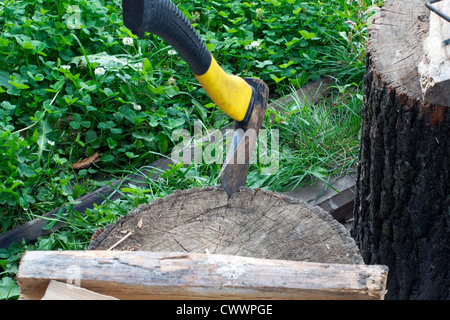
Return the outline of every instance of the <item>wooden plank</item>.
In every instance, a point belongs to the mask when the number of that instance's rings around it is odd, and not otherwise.
[[[49,284],[42,299],[43,300],[119,300],[111,296],[99,294],[95,292],[73,285],[53,280],[50,280]]]
[[[337,178],[332,178],[326,183],[322,181],[318,181],[313,184],[301,186],[298,187],[292,191],[282,193],[291,197],[302,200],[309,204],[318,206],[333,216],[337,221],[341,222],[352,217],[355,192],[356,188],[356,175],[351,174],[346,176]]]
[[[308,84],[292,93],[280,98],[275,101],[271,102],[267,107],[276,109],[280,106],[287,106],[297,100],[300,105],[312,105],[317,103],[324,98],[330,94],[333,85],[335,81],[331,78],[325,77],[318,80]]]
[[[430,25],[428,37],[424,41],[424,57],[419,66],[420,79],[423,97],[424,102],[442,106],[450,106],[450,23],[435,13],[431,11],[429,20]],[[441,1],[432,4],[432,6],[444,13],[450,16],[450,1]]]
[[[21,299],[41,299],[50,280],[77,282],[83,288],[121,299],[384,299],[387,274],[387,267],[378,265],[361,265],[327,264],[296,261],[262,259],[228,255],[163,252],[128,251],[29,251],[23,255],[17,276],[21,292]]]
[[[353,208],[354,202],[355,192],[349,188],[341,192],[337,193],[333,196],[325,200],[317,205],[331,214],[336,220],[341,222],[351,218],[353,215]]]

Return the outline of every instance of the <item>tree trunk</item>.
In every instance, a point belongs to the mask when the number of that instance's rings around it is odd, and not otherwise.
[[[365,263],[387,265],[389,269],[386,299],[450,299],[449,269],[450,233],[450,201],[449,178],[450,151],[448,143],[450,123],[449,107],[430,104],[423,101],[417,68],[424,55],[422,44],[428,33],[430,13],[422,0],[387,0],[370,28],[362,112],[361,144],[352,234],[358,244]]]

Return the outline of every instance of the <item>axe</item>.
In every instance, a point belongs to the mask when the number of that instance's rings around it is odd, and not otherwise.
[[[237,76],[226,73],[220,66],[209,51],[190,22],[171,0],[123,0],[123,19],[125,26],[131,30],[133,34],[142,37],[148,32],[159,36],[172,46],[184,59],[207,94],[216,105],[220,109],[235,121],[235,127],[233,139],[220,173],[219,178],[222,186],[229,196],[245,185],[250,164],[251,156],[255,148],[257,137],[266,113],[269,91],[267,86],[261,79],[249,78],[243,79]]]

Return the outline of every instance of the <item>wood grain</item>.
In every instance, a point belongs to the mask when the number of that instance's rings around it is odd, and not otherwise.
[[[268,191],[257,189],[242,188],[230,197],[221,187],[205,187],[181,191],[139,207],[131,213],[117,221],[117,225],[110,225],[88,247],[92,250],[107,250],[131,231],[133,234],[114,248],[119,251],[128,250],[136,250],[160,252],[165,251],[182,251],[190,253],[203,253],[207,250],[213,254],[222,254],[274,259],[331,263],[361,264],[363,262],[355,243],[345,228],[330,215],[318,207],[312,207],[299,200]]]
[[[74,285],[53,280],[50,280],[42,300],[118,300],[118,299],[107,295],[103,295]]]
[[[431,12],[429,17],[430,25],[428,36],[424,40],[424,56],[422,61],[419,65],[420,80],[423,98],[424,102],[442,106],[450,107],[450,43],[445,44],[450,41],[450,23],[439,16],[435,13]],[[444,13],[450,15],[450,1],[441,1],[431,5]]]

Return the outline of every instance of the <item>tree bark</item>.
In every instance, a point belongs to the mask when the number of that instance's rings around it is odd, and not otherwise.
[[[352,234],[358,245],[365,263],[387,265],[389,269],[386,299],[450,299],[449,269],[450,243],[450,204],[449,175],[450,151],[448,142],[450,123],[449,107],[423,103],[417,67],[423,56],[422,41],[428,34],[429,12],[422,0],[387,0],[370,28],[362,112],[361,142]]]

